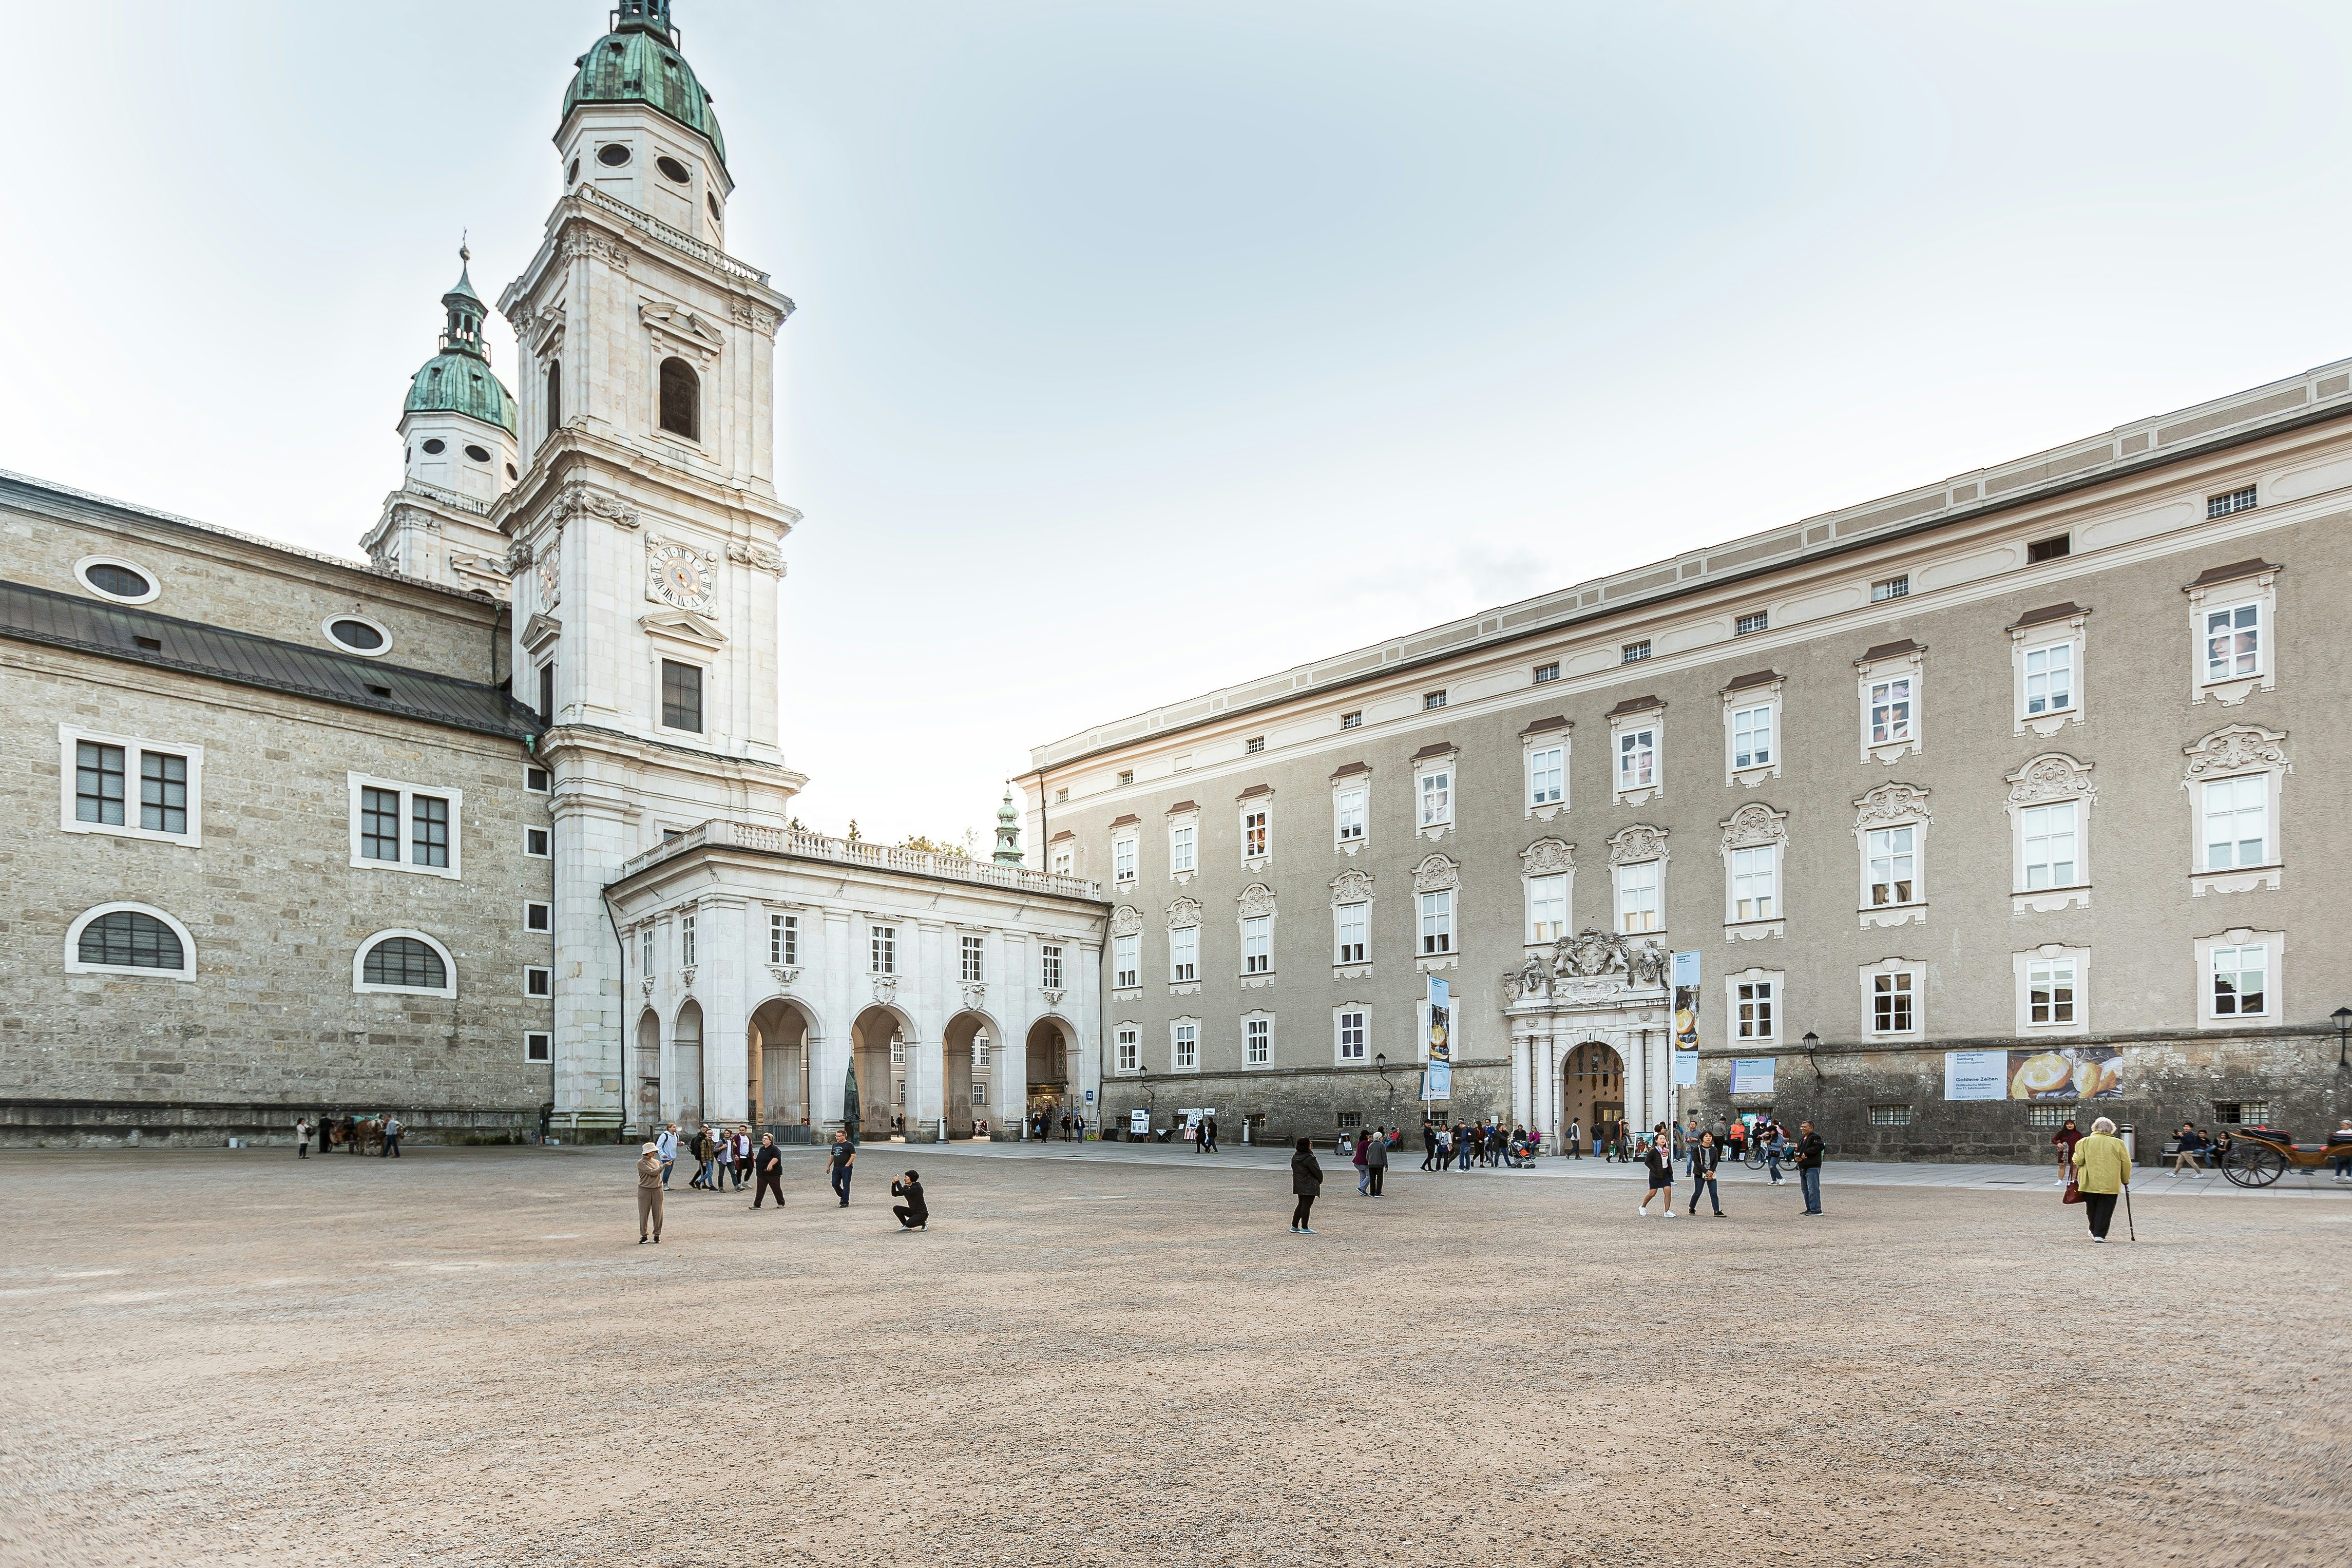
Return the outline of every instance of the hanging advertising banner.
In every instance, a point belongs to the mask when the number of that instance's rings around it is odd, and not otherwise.
[[[1699,1045],[1698,1018],[1700,986],[1701,954],[1696,951],[1673,953],[1672,961],[1674,996],[1673,1043],[1676,1053],[1696,1052]],[[1695,1077],[1685,1080],[1679,1062],[1676,1068],[1677,1083],[1696,1083]]]
[[[1983,1101],[2006,1100],[2009,1090],[2009,1052],[2004,1049],[1948,1051],[1945,1053],[1945,1100],[1948,1101]]]
[[[1769,1094],[1774,1092],[1777,1058],[1734,1058],[1731,1068],[1730,1092],[1735,1095],[1750,1094]]]
[[[1696,1051],[1678,1050],[1674,1053],[1673,1081],[1675,1088],[1696,1087],[1698,1080],[1698,1057]]]
[[[2053,1050],[2013,1049],[2005,1052],[2008,1084],[2006,1098],[2013,1100],[2067,1101],[2122,1098],[2124,1091],[2124,1060],[2119,1047],[2080,1046]]]
[[[1425,1059],[1433,1063],[1443,1062],[1451,1063],[1450,987],[1446,979],[1433,974],[1427,977],[1428,1027]]]
[[[1450,1063],[1433,1062],[1424,1068],[1422,1099],[1425,1101],[1450,1100]]]
[[[1672,984],[1677,988],[1698,986],[1701,983],[1701,954],[1699,951],[1677,952],[1672,955]]]

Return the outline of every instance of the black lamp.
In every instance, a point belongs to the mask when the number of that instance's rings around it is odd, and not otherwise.
[[[2339,1069],[2347,1067],[2347,1040],[2352,1040],[2352,1007],[2339,1006],[2331,1016],[2331,1019],[2337,1030],[2339,1037]]]
[[[1822,1081],[1824,1078],[1818,1065],[1817,1054],[1820,1042],[1817,1035],[1809,1031],[1802,1038],[1802,1044],[1814,1071],[1818,1081]]]

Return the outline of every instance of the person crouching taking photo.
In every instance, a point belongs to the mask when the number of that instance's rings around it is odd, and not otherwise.
[[[917,1171],[908,1170],[902,1179],[894,1179],[890,1184],[890,1193],[895,1197],[902,1197],[904,1202],[894,1206],[893,1210],[904,1230],[927,1230],[928,1211],[925,1198]]]

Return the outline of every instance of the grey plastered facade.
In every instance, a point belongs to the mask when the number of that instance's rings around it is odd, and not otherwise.
[[[419,1138],[511,1138],[537,1130],[551,1067],[527,1059],[527,1037],[550,1030],[551,1002],[527,995],[526,970],[551,964],[549,936],[526,930],[526,903],[549,900],[550,859],[527,853],[526,831],[548,827],[547,796],[526,789],[528,721],[491,677],[504,658],[503,605],[13,477],[0,489],[0,532],[11,616],[0,637],[10,815],[0,947],[0,1142],[218,1142],[230,1135],[289,1142],[297,1114],[396,1112]],[[177,835],[95,831],[75,820],[75,741],[83,735],[137,742],[190,760],[189,831]],[[353,776],[406,783],[456,802],[451,876],[354,865]],[[75,971],[77,920],[114,904],[156,910],[185,934],[187,973]],[[447,995],[362,988],[362,950],[390,931],[420,931],[447,955]],[[91,556],[129,563],[155,585],[152,600],[128,610],[96,599],[75,569]],[[360,615],[390,634],[381,658],[357,658],[330,641],[322,624],[335,615]]]
[[[1281,1136],[1415,1116],[1425,972],[1453,984],[1456,1052],[1452,1116],[1527,1120],[1549,1134],[1599,1100],[1581,1068],[1613,1063],[1608,1102],[1642,1126],[1665,1116],[1669,998],[1642,954],[1647,945],[1701,952],[1702,1079],[1682,1108],[1730,1112],[1729,1060],[1777,1060],[1774,1091],[1736,1104],[1821,1121],[1842,1152],[1927,1159],[2029,1154],[2050,1137],[2023,1103],[1945,1100],[1946,1051],[2121,1047],[2124,1092],[2095,1109],[2148,1129],[2242,1104],[2302,1128],[2347,1109],[2331,1012],[2352,994],[2340,974],[2350,659],[2340,617],[2352,537],[2352,369],[2337,364],[2089,440],[1549,595],[1082,732],[1034,752],[1032,828],[1071,835],[1072,873],[1103,879],[1121,930],[1140,939],[1139,984],[1104,984],[1108,1110],[1207,1106]],[[2208,784],[2244,780],[2251,862],[2210,865]],[[2207,665],[2206,616],[2251,605],[2252,667]],[[2063,648],[2064,707],[2029,712],[2026,656]],[[1531,878],[1566,877],[1565,936],[1534,940]],[[1761,706],[1771,712],[1770,760],[1738,765],[1732,716]],[[1769,913],[1736,907],[1735,854],[1768,852]],[[1452,889],[1451,952],[1423,955],[1418,899]],[[1272,912],[1271,968],[1244,974],[1243,902]],[[1335,963],[1336,902],[1367,905],[1365,960]],[[1534,752],[1564,749],[1565,799],[1538,805],[1528,790]],[[1735,1038],[1741,980],[1770,987],[1771,1032]],[[1338,839],[1337,791],[1365,786],[1368,831],[1352,847]],[[1420,777],[1450,767],[1451,823],[1423,826]],[[1198,929],[1198,981],[1171,981],[1171,921]],[[1171,807],[1197,825],[1197,871],[1171,874]],[[1272,806],[1266,853],[1244,861],[1244,795]],[[1648,731],[1649,785],[1623,788],[1618,753]],[[2259,1015],[2217,1015],[2216,963],[2239,996],[2262,986]],[[1343,1061],[1334,1015],[1365,1014],[1364,1058]],[[1196,1026],[1198,1070],[1176,1072],[1171,1030]],[[1244,1061],[1249,1018],[1272,1019],[1269,1060]],[[2059,862],[2045,829],[2056,806],[2074,837]],[[1136,837],[1134,879],[1118,880],[1123,835]],[[1135,1071],[1116,1071],[1126,1029],[1140,1047]]]

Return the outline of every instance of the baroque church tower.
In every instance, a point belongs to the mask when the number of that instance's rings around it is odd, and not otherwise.
[[[773,353],[793,302],[721,247],[732,182],[711,100],[684,57],[667,0],[620,0],[609,31],[577,59],[554,141],[564,185],[536,255],[499,301],[520,343],[519,478],[490,508],[512,580],[514,694],[542,716],[536,753],[551,773],[557,977],[555,1112],[586,1129],[616,1126],[622,1100],[625,958],[603,892],[633,856],[714,817],[782,828],[803,776],[784,767],[778,734],[778,546],[800,515],[775,496]],[[744,913],[719,898],[704,912],[702,940],[716,948]]]

